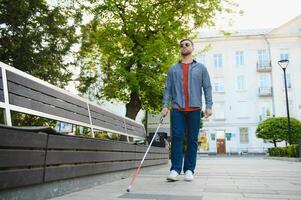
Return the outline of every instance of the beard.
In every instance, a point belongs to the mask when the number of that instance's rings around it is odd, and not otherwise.
[[[193,52],[189,51],[185,51],[183,52],[182,50],[181,55],[183,56],[187,56],[191,54]]]

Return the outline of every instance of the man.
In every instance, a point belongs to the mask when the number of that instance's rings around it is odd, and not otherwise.
[[[171,115],[172,136],[171,147],[171,164],[170,173],[167,178],[167,180],[172,181],[178,180],[178,175],[182,172],[183,158],[183,141],[185,135],[187,138],[187,147],[184,160],[183,170],[185,174],[184,181],[192,181],[196,163],[198,139],[200,124],[200,114],[202,107],[202,88],[204,92],[206,108],[204,112],[205,117],[207,118],[212,115],[212,89],[208,72],[205,66],[193,60],[192,55],[193,49],[194,51],[193,42],[189,39],[184,39],[180,41],[180,52],[182,56],[182,60],[170,68],[166,81],[164,99],[164,103],[162,111],[162,115],[165,116],[168,114],[168,108],[171,97],[171,108],[172,106]]]

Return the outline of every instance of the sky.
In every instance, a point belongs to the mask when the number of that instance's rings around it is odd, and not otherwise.
[[[301,0],[240,0],[231,0],[239,4],[238,10],[243,10],[244,14],[241,16],[238,14],[232,16],[233,21],[233,25],[231,26],[228,25],[229,20],[229,16],[224,14],[218,17],[216,21],[217,26],[208,30],[221,29],[236,29],[234,30],[241,29],[252,29],[271,28],[275,28],[283,24],[301,14]],[[207,30],[207,28],[203,30]]]

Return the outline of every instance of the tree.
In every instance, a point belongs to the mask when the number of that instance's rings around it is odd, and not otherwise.
[[[72,74],[67,67],[73,63],[65,57],[70,53],[70,49],[73,44],[77,42],[77,37],[75,33],[75,26],[77,21],[76,12],[68,8],[49,7],[46,0],[0,0],[0,61],[13,66],[25,72],[59,86],[64,86],[70,79]]]
[[[288,141],[288,137],[287,118],[285,117],[273,117],[275,118],[270,118],[266,120],[259,123],[256,132],[257,137],[263,139],[268,140],[273,143],[274,143],[275,148],[277,146],[276,142],[287,141]],[[294,118],[291,118],[291,126],[292,142],[293,144],[297,144],[299,139],[301,139],[301,122]]]
[[[147,0],[108,0],[102,1],[88,0],[82,5],[87,12],[93,14],[94,18],[86,25],[82,27],[82,47],[80,56],[82,64],[79,89],[83,94],[91,87],[97,85],[96,96],[100,99],[112,100],[113,99],[126,103],[126,116],[130,118],[134,119],[141,108],[151,111],[156,111],[160,110],[162,103],[163,90],[167,69],[174,63],[178,57],[178,43],[180,39],[191,36],[194,30],[204,25],[212,25],[214,15],[218,12],[224,11],[226,6],[230,7],[234,6],[229,1],[213,0],[155,0],[151,1]],[[99,78],[99,69],[100,67],[101,73]]]

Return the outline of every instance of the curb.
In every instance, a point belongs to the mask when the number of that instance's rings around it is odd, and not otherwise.
[[[279,160],[284,161],[297,162],[301,162],[301,158],[297,158],[283,157],[275,157],[267,156],[265,157],[264,158],[264,159]]]

